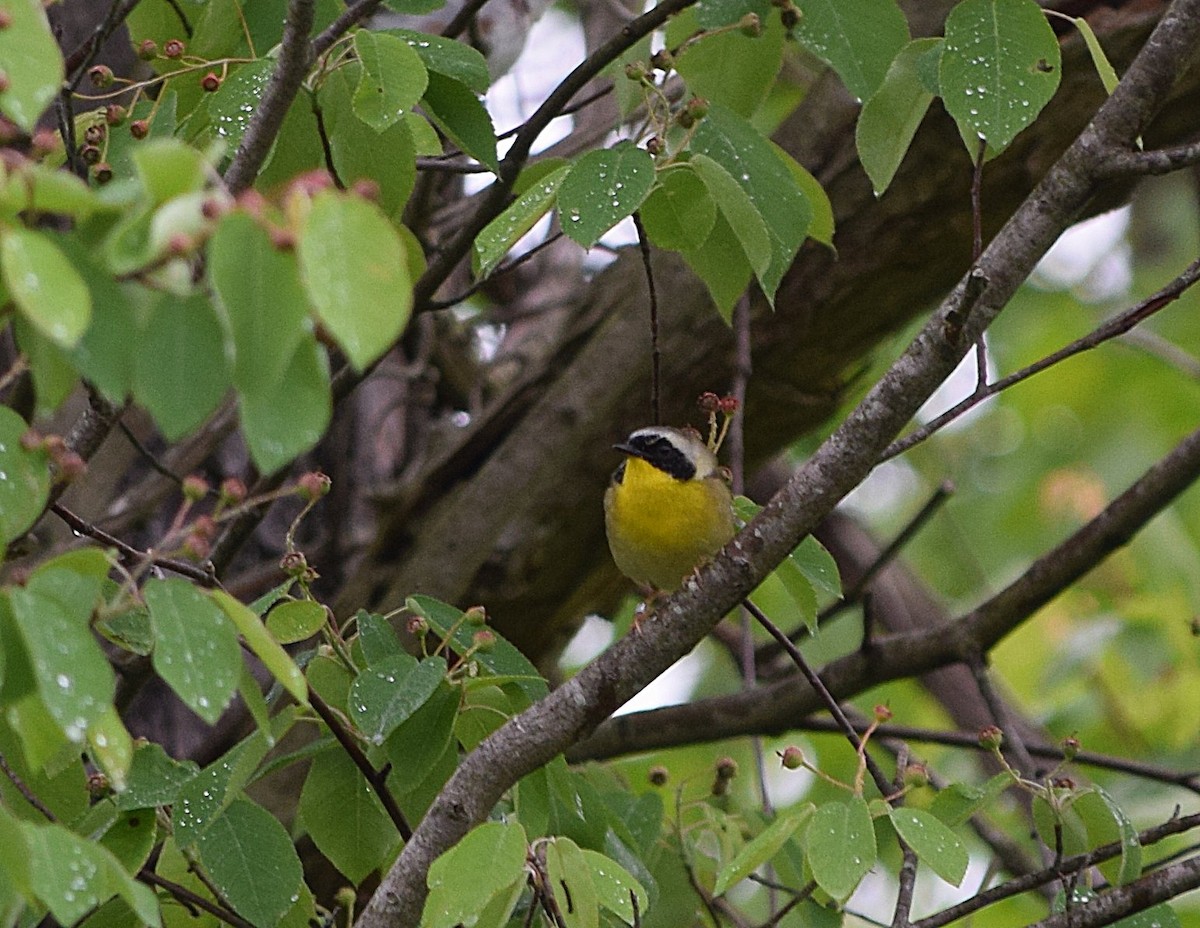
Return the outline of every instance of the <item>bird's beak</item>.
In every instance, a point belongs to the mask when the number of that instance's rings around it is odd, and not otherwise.
[[[611,446],[613,450],[616,450],[628,456],[641,457],[637,449],[626,443],[616,443]]]

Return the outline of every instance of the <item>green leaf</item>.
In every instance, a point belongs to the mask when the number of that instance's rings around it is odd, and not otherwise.
[[[246,799],[237,799],[199,837],[196,847],[199,860],[216,888],[237,912],[258,926],[274,926],[291,907],[302,885],[303,875],[300,861],[286,831],[277,819],[261,807]]]
[[[532,702],[546,695],[548,688],[543,678],[525,656],[508,641],[497,635],[495,644],[491,651],[473,653],[473,659],[493,676],[511,678]],[[406,600],[406,608],[427,620],[435,632],[443,637],[452,636],[452,646],[459,654],[464,653],[472,647],[475,628],[462,620],[464,613],[455,607],[428,596],[418,595]]]
[[[24,823],[22,827],[29,854],[30,887],[60,924],[72,924],[107,900],[118,894],[129,904],[142,924],[159,925],[158,901],[150,888],[133,881],[109,851],[100,845],[74,834],[60,825]]]
[[[435,72],[429,75],[429,81],[423,97],[423,105],[431,120],[464,152],[495,172],[499,170],[495,132],[489,113],[470,87],[458,80]]]
[[[1164,903],[1151,907],[1120,920],[1112,923],[1112,928],[1183,928],[1179,917],[1170,905]]]
[[[149,411],[168,440],[176,440],[201,424],[221,401],[230,385],[223,329],[209,301],[198,295],[187,299],[162,298],[150,311],[143,325],[136,350],[133,384],[134,397]]]
[[[379,185],[381,207],[388,216],[398,218],[411,193],[415,180],[415,149],[411,125],[425,122],[413,113],[380,134],[361,121],[353,111],[352,96],[361,68],[356,61],[329,75],[317,96],[325,127],[334,166],[340,179],[347,185],[365,177]]]
[[[869,99],[882,82],[891,61],[909,39],[907,22],[894,0],[798,0],[802,16],[794,34],[806,48],[833,68],[851,93],[859,100]]]
[[[935,816],[923,810],[906,807],[890,808],[889,817],[898,834],[917,856],[920,862],[930,867],[939,877],[955,886],[960,886],[969,864],[969,856],[965,847],[955,834]]]
[[[257,731],[182,785],[172,810],[173,835],[180,847],[186,849],[194,846],[203,834],[239,796],[270,748],[270,739],[265,732]]]
[[[12,612],[28,653],[38,692],[46,709],[69,740],[81,743],[90,726],[99,721],[111,706],[115,690],[115,678],[108,662],[91,632],[89,625],[91,607],[69,609],[61,601],[33,588],[12,588],[8,594]]]
[[[549,888],[555,897],[566,928],[599,928],[599,904],[588,861],[584,858],[580,849],[570,838],[556,837],[549,840],[546,845],[546,858]]]
[[[396,633],[386,618],[377,614],[361,610],[354,616],[357,629],[357,642],[368,666],[375,666],[403,654],[407,654]]]
[[[378,132],[384,131],[413,109],[424,93],[428,82],[428,74],[421,58],[405,41],[390,34],[363,29],[354,33],[353,44],[362,66],[359,82],[353,96],[353,107],[357,116]]]
[[[516,882],[525,883],[524,868],[527,842],[524,830],[518,823],[488,822],[473,829],[456,845],[433,862],[427,876],[428,894],[421,923],[426,928],[453,928],[461,923],[469,925],[493,897],[507,890]]]
[[[1090,24],[1082,16],[1072,19],[1074,25],[1078,28],[1084,39],[1095,68],[1107,93],[1111,95],[1119,82],[1119,78]]]
[[[676,58],[675,66],[691,93],[721,104],[745,117],[753,115],[764,101],[776,78],[783,58],[785,31],[778,16],[762,15],[763,33],[756,37],[748,37],[738,30],[718,32],[691,43]]]
[[[79,273],[57,245],[51,234],[20,227],[8,227],[0,237],[0,264],[7,287],[19,311],[36,329],[60,347],[69,348],[77,344],[88,326],[92,313],[91,295]]]
[[[461,688],[449,685],[444,679],[425,702],[407,719],[399,725],[387,740],[385,749],[395,771],[407,783],[419,783],[431,771],[450,743],[460,703]]]
[[[640,216],[647,235],[653,243],[664,249],[685,250],[701,246],[709,235],[716,220],[717,205],[706,184],[697,174],[694,165],[684,162],[659,172],[657,184],[640,209]]]
[[[1142,875],[1142,850],[1136,829],[1124,811],[1106,791],[1094,786],[1093,790],[1078,797],[1073,806],[1087,829],[1089,846],[1093,848],[1113,842],[1120,842],[1121,852],[1119,857],[1097,865],[1112,885],[1121,886],[1126,885]]]
[[[856,128],[856,141],[861,163],[871,180],[876,196],[880,196],[890,184],[933,98],[933,94],[925,88],[918,74],[919,61],[942,41],[935,38],[913,40],[899,52],[889,68],[883,83],[863,107]]]
[[[261,102],[263,93],[275,67],[275,62],[270,59],[260,59],[235,68],[225,78],[218,89],[207,97],[207,113],[209,120],[209,132],[225,143],[226,154],[232,156],[240,144],[249,124],[251,117]]]
[[[197,585],[180,578],[148,580],[143,591],[155,636],[155,647],[152,657],[154,669],[190,709],[211,725],[215,723],[233,697],[240,674],[242,659],[236,633],[222,610]]]
[[[141,810],[136,810],[118,815],[100,838],[100,842],[121,864],[127,873],[136,874],[147,861],[156,842],[157,826],[155,815]]]
[[[558,202],[563,229],[567,236],[587,249],[595,244],[603,234],[639,208],[652,189],[655,178],[654,160],[648,153],[627,141],[622,141],[612,148],[589,152],[578,160],[564,179],[558,193]]]
[[[128,336],[139,327],[129,291],[115,280],[111,273],[73,239],[63,241],[64,250],[81,273],[90,292],[93,310],[90,324],[79,342],[70,353],[71,362],[78,372],[113,402],[121,404],[131,392],[138,341]]]
[[[90,726],[88,733],[89,756],[108,778],[114,790],[119,793],[126,788],[127,778],[134,752],[133,740],[120,717],[115,707],[109,706],[97,721]]]
[[[764,22],[770,14],[770,4],[764,0],[701,0],[696,6],[696,27],[706,30],[714,30],[737,23],[748,13],[755,13]],[[672,22],[674,26],[682,17],[676,17]],[[686,32],[690,35],[694,30],[687,27]]]
[[[981,788],[962,783],[953,783],[938,792],[930,810],[939,820],[952,828],[964,823],[973,815],[990,803],[1014,782],[1008,773],[1001,773],[994,776]]]
[[[21,437],[30,428],[19,415],[7,407],[0,407],[0,546],[5,545],[28,530],[41,514],[48,500],[49,482],[48,456],[44,450],[26,450],[21,443]]]
[[[996,154],[1006,148],[1015,136],[1033,121],[1056,91],[1061,77],[1061,59],[1058,41],[1043,12],[1033,0],[966,0],[952,10],[945,25],[945,42],[939,65],[939,87],[947,110],[959,125],[964,138],[982,137]]]
[[[171,137],[147,139],[132,150],[132,159],[139,177],[153,205],[161,205],[175,198],[200,191],[205,186],[211,169],[202,152],[178,139]]]
[[[562,183],[571,169],[568,165],[554,170],[523,193],[498,216],[489,223],[475,239],[473,258],[477,275],[481,277],[488,276],[516,244],[553,206]]]
[[[336,746],[317,755],[313,760],[300,795],[299,810],[303,825],[317,847],[352,885],[357,885],[392,857],[401,838],[378,797],[345,751]]]
[[[22,212],[60,214],[81,221],[103,206],[93,190],[74,174],[37,162],[27,162],[10,168],[6,179],[0,177],[0,211],[13,217]]]
[[[293,600],[280,603],[271,609],[266,618],[266,626],[276,640],[283,644],[289,644],[303,641],[313,636],[325,623],[327,617],[325,607],[312,600]]]
[[[833,600],[839,599],[842,594],[839,570],[833,557],[815,537],[809,535],[788,555],[788,560],[797,567],[804,576],[813,586],[816,591]]]
[[[194,761],[176,761],[167,755],[161,745],[154,743],[142,743],[135,750],[127,779],[126,790],[116,797],[117,809],[124,811],[169,805],[175,802],[183,786],[196,777],[201,771]]]
[[[751,124],[736,114],[714,103],[706,116],[696,127],[691,146],[692,152],[706,155],[722,166],[745,191],[765,224],[770,241],[770,257],[766,271],[757,275],[766,296],[772,301],[778,286],[806,235],[812,220],[813,210],[771,145]]]
[[[631,897],[636,897],[639,912],[645,913],[649,905],[649,900],[645,889],[638,880],[616,861],[604,854],[588,849],[581,849],[581,857],[588,868],[599,906],[612,912],[623,922],[629,924],[635,924],[635,915]]]
[[[822,889],[835,899],[842,900],[849,897],[864,876],[876,862],[876,842],[871,816],[866,802],[862,797],[856,796],[846,801],[834,800],[819,806],[811,818],[805,837],[807,859],[812,870],[813,878]]]
[[[266,229],[245,212],[234,211],[225,215],[217,226],[209,246],[207,268],[210,280],[228,319],[234,347],[233,383],[241,392],[269,391],[290,364],[302,338],[310,331],[308,306],[295,255],[274,246]]]
[[[791,809],[779,816],[740,850],[735,857],[723,865],[718,873],[713,890],[714,895],[719,896],[740,882],[775,856],[796,831],[812,816],[814,808],[810,803],[800,807]]]
[[[754,275],[737,237],[724,216],[719,213],[708,237],[700,247],[683,251],[683,256],[689,267],[705,284],[718,311],[727,323],[731,320],[733,306],[749,284]]]
[[[305,333],[283,373],[275,382],[239,393],[243,431],[252,458],[261,472],[272,473],[315,445],[324,434],[333,413],[327,355],[314,336]]]
[[[426,658],[418,663],[408,655],[399,655],[366,670],[357,677],[351,687],[349,699],[351,717],[365,736],[375,744],[382,744],[393,731],[423,705],[437,689],[447,671],[446,661],[440,657]]]
[[[213,590],[209,594],[233,622],[251,650],[272,674],[301,705],[308,705],[307,686],[303,675],[290,656],[270,634],[258,616],[246,606],[222,590]]]
[[[477,94],[483,94],[488,90],[491,81],[486,59],[479,51],[467,44],[438,36],[404,29],[389,29],[383,31],[403,41],[420,56],[427,69],[462,83]]]
[[[52,415],[72,392],[78,380],[78,376],[65,351],[36,329],[24,318],[18,315],[13,320],[13,332],[18,348],[27,358],[36,396],[36,414],[41,416]]]
[[[776,143],[771,141],[771,148],[788,169],[797,188],[808,203],[812,211],[812,218],[807,231],[808,238],[833,249],[833,238],[835,230],[835,221],[832,205],[827,193],[816,178],[793,157]]]
[[[9,23],[0,33],[0,56],[7,85],[0,95],[0,110],[27,133],[32,133],[39,118],[58,92],[64,79],[64,68],[62,55],[52,33],[40,0],[6,0],[2,7],[9,17]]]
[[[403,245],[393,227],[376,206],[362,199],[326,189],[315,196],[298,247],[301,271],[308,294],[322,322],[357,370],[362,371],[386,351],[404,330],[412,307],[412,292]]]
[[[719,206],[720,212],[739,241],[743,255],[760,278],[767,271],[771,258],[771,241],[766,225],[753,200],[745,190],[724,167],[704,154],[696,153],[690,162],[708,190],[712,198]]]

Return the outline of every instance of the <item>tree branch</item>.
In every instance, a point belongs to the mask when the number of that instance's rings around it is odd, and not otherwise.
[[[282,126],[286,114],[301,86],[314,56],[308,39],[314,20],[316,0],[290,0],[278,59],[257,106],[251,117],[238,148],[224,175],[225,182],[231,193],[236,194],[252,186]]]

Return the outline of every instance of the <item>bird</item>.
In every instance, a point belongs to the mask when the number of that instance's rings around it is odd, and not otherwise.
[[[620,571],[636,583],[665,593],[677,589],[689,575],[733,537],[736,529],[730,487],[714,452],[693,432],[665,426],[652,426],[634,430],[626,440],[612,446],[625,457],[614,473],[604,497],[606,530],[612,556]]]

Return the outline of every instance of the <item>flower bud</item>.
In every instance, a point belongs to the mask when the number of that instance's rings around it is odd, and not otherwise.
[[[204,91],[210,93],[214,92],[220,88],[222,81],[220,76],[214,72],[210,71],[205,74],[201,79],[201,86]]]
[[[178,59],[184,55],[186,48],[184,42],[178,39],[170,39],[163,45],[163,56],[169,59]]]
[[[103,142],[107,134],[107,128],[105,123],[98,123],[87,127],[84,133],[84,139],[85,143],[98,146]]]
[[[739,29],[744,36],[752,38],[759,38],[762,34],[762,24],[760,18],[756,13],[751,12],[744,15],[739,22]]]
[[[469,607],[464,613],[464,619],[468,625],[479,627],[486,625],[487,619],[485,608],[480,605]]]
[[[185,476],[182,488],[186,501],[192,503],[197,503],[207,495],[209,491],[209,481],[205,479],[198,474],[192,474]]]
[[[497,638],[494,632],[488,629],[482,629],[475,632],[472,638],[472,644],[474,649],[479,652],[485,653],[493,651],[497,642]]]
[[[325,474],[319,471],[312,471],[301,476],[297,482],[297,491],[301,499],[306,502],[312,502],[322,497],[328,493],[331,487],[331,479]]]
[[[787,747],[780,755],[782,766],[786,769],[793,770],[802,768],[805,764],[805,759],[802,750],[798,747],[793,745]]]
[[[727,794],[729,783],[737,775],[738,769],[736,761],[729,757],[723,757],[717,761],[715,768],[715,775],[711,790],[712,796],[723,796]]]
[[[1068,736],[1061,741],[1061,748],[1064,760],[1071,761],[1077,756],[1081,746],[1078,738],[1074,736]]]
[[[280,561],[280,569],[289,576],[296,578],[303,577],[307,572],[309,568],[306,559],[302,553],[298,551],[293,551],[285,554]]]
[[[981,747],[990,750],[995,750],[999,749],[1003,742],[1003,733],[1001,729],[994,725],[989,725],[981,729],[978,735],[978,741]]]
[[[915,762],[907,765],[904,770],[903,778],[906,786],[917,787],[928,785],[930,778],[929,770],[924,763]]]
[[[91,67],[88,72],[89,79],[94,87],[99,88],[106,88],[112,85],[115,79],[111,68],[103,64],[98,64]]]
[[[143,119],[139,119],[131,122],[129,127],[130,133],[135,139],[143,139],[148,135],[149,129],[149,124],[147,120]]]
[[[106,184],[112,180],[113,174],[112,168],[110,164],[106,162],[100,162],[92,167],[92,175],[96,182],[101,185]]]
[[[111,789],[111,785],[109,779],[105,774],[98,772],[93,772],[88,775],[87,780],[87,790],[90,796],[95,799],[99,799],[108,795]]]
[[[649,75],[645,63],[638,61],[626,63],[624,70],[625,75],[629,80],[637,82],[643,82],[648,80]]]
[[[157,57],[159,51],[157,43],[151,39],[144,39],[139,45],[137,49],[137,56],[144,61],[150,61]]]
[[[651,56],[650,62],[651,66],[660,71],[666,72],[671,70],[674,66],[675,60],[671,52],[666,49],[660,49]]]
[[[100,162],[102,158],[101,150],[98,146],[90,144],[86,144],[79,149],[79,154],[84,163],[90,165],[94,165]]]
[[[381,193],[381,188],[378,182],[372,178],[363,177],[354,181],[351,186],[351,191],[356,195],[364,199],[377,203],[380,201]]]
[[[701,411],[710,415],[717,413],[720,409],[721,399],[715,392],[707,391],[700,395],[697,401],[697,405]]]
[[[248,494],[247,486],[240,478],[232,477],[222,481],[219,490],[219,500],[224,505],[237,505],[244,501]]]
[[[669,779],[669,772],[665,766],[655,765],[650,768],[648,772],[648,779],[651,785],[660,787],[665,785]]]
[[[874,708],[873,712],[875,721],[879,723],[883,723],[892,719],[893,715],[892,710],[887,705],[881,704],[877,704]]]
[[[407,620],[406,627],[408,633],[418,639],[422,639],[429,633],[429,623],[423,616],[412,616]]]
[[[122,106],[118,104],[110,104],[105,111],[105,119],[108,126],[117,126],[123,123],[127,115],[127,110]]]

